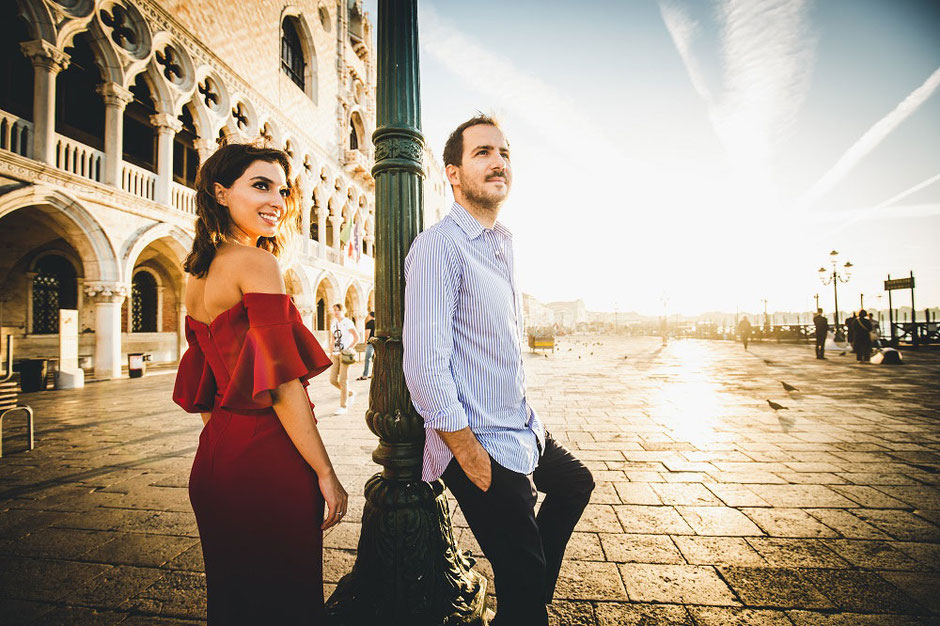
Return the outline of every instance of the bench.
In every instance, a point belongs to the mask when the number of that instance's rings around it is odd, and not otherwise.
[[[34,417],[32,408],[18,403],[18,383],[13,380],[12,354],[13,342],[13,336],[7,335],[6,373],[0,381],[0,457],[2,457],[2,432],[3,420],[9,412],[26,411],[27,418],[28,440],[29,450],[34,449]]]

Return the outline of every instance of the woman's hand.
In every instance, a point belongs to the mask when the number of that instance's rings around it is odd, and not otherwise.
[[[323,475],[319,476],[319,486],[327,506],[328,510],[328,514],[320,529],[325,530],[340,522],[346,514],[348,502],[348,495],[336,476],[335,472],[331,471]]]

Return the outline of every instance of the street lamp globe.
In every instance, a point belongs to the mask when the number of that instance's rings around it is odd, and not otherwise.
[[[846,281],[846,283],[851,276],[851,269],[854,265],[849,261],[847,261],[844,265]]]

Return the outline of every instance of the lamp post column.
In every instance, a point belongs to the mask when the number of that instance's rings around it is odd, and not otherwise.
[[[482,625],[487,580],[472,570],[472,561],[457,549],[442,481],[421,481],[425,424],[412,405],[402,369],[404,301],[403,267],[406,254],[423,225],[423,137],[420,129],[417,0],[379,0],[377,22],[377,128],[374,134],[376,197],[376,250],[375,269],[376,301],[375,368],[366,420],[371,431],[380,438],[372,457],[384,470],[368,480],[356,563],[351,572],[342,578],[326,606],[332,624],[339,626],[370,626],[381,624],[400,626]]]

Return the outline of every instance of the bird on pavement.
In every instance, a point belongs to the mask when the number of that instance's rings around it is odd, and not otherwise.
[[[764,363],[767,365],[772,365],[775,363],[772,361],[767,359],[763,359]]]
[[[843,351],[839,353],[839,356],[845,356],[847,352]]]
[[[799,392],[799,389],[794,386],[787,383],[783,381],[781,381],[781,383],[784,389],[788,392]]]
[[[774,411],[782,410],[786,410],[789,408],[787,407],[779,404],[772,401],[768,399],[767,401],[769,405]]]

